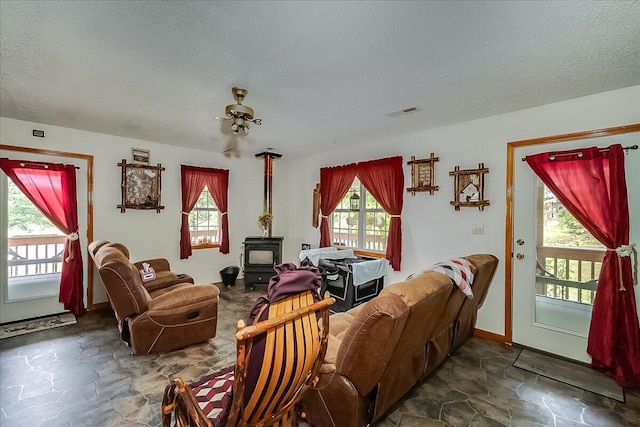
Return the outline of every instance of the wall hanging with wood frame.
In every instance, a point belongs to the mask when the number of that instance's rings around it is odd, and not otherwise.
[[[484,163],[479,163],[478,168],[461,170],[459,166],[455,166],[454,171],[450,171],[449,175],[454,177],[454,200],[449,203],[458,211],[461,207],[478,207],[479,210],[484,210],[484,207],[490,205],[489,200],[484,200],[484,174],[489,173],[489,169],[484,167]]]
[[[124,213],[127,209],[150,210],[155,210],[159,213],[165,207],[161,205],[161,172],[165,170],[159,162],[156,166],[137,164],[128,164],[125,159],[116,165],[121,167],[121,204],[116,206]]]
[[[430,153],[430,157],[423,159],[416,159],[415,156],[411,156],[411,160],[406,163],[411,166],[411,180],[412,186],[406,189],[408,193],[409,191],[414,197],[416,192],[423,192],[427,191],[432,195],[439,190],[439,186],[434,185],[435,173],[435,162],[439,162],[439,157],[435,157],[434,153]]]
[[[313,191],[312,226],[317,229],[319,225],[320,203],[320,183],[317,183]]]

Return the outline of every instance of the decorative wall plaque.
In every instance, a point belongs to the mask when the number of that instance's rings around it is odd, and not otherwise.
[[[317,229],[319,225],[320,203],[320,183],[317,183],[313,191],[312,226]]]
[[[409,192],[414,196],[416,192],[420,192],[429,191],[432,196],[435,191],[439,191],[439,186],[434,185],[435,175],[435,162],[439,162],[439,158],[434,156],[434,153],[430,153],[430,157],[426,159],[417,159],[412,155],[411,160],[406,163],[411,166],[412,182],[412,186],[406,189]]]
[[[161,172],[165,170],[159,162],[156,166],[137,164],[128,164],[124,158],[118,165],[122,168],[121,177],[121,191],[122,197],[121,204],[116,206],[124,213],[126,209],[155,210],[159,213],[165,207],[161,205]]]
[[[150,151],[148,150],[136,148],[132,148],[132,163],[136,164],[140,164],[149,165],[150,159]]]
[[[490,205],[489,200],[484,200],[484,174],[489,173],[489,169],[484,167],[484,163],[479,163],[478,169],[473,169],[461,170],[457,165],[454,170],[449,172],[449,176],[454,176],[454,200],[450,202],[457,212],[461,207],[478,207],[479,210],[484,210],[484,207]]]

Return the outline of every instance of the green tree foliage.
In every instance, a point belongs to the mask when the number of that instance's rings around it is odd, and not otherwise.
[[[53,226],[33,204],[18,188],[14,183],[8,180],[8,228],[11,229],[24,231],[29,234],[52,228]]]
[[[580,247],[598,247],[602,246],[561,204],[555,214],[555,221],[546,221],[545,228],[545,245],[557,246]]]
[[[558,222],[560,227],[564,229],[565,233],[570,236],[571,246],[602,246],[567,210],[563,208],[558,213]]]
[[[551,246],[580,247],[602,247],[602,244],[597,241],[558,200],[545,185],[544,200],[544,246]]]

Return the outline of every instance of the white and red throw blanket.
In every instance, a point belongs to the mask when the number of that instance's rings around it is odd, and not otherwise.
[[[455,258],[439,262],[426,271],[433,271],[442,273],[448,276],[462,291],[470,300],[474,297],[471,288],[474,278],[475,266],[464,258]]]

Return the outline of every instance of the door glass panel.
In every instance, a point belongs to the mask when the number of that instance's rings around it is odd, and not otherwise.
[[[62,263],[62,255],[64,247],[65,237],[32,203],[15,185],[11,180],[7,180],[8,210],[7,243],[8,276],[7,301],[38,298],[58,295],[59,280]]]
[[[535,319],[536,323],[571,332],[583,336],[587,336],[593,303],[596,294],[597,282],[605,249],[566,209],[539,179],[537,189],[537,249]]]

